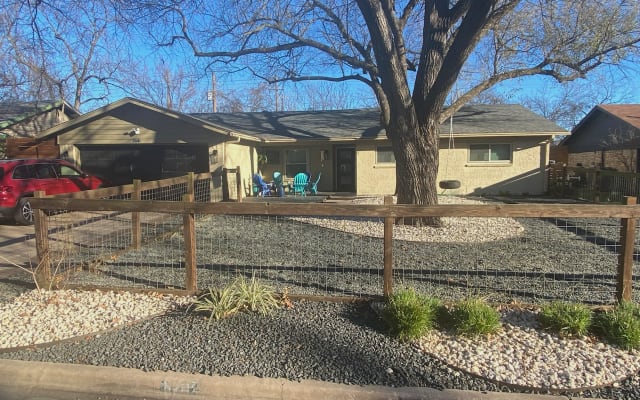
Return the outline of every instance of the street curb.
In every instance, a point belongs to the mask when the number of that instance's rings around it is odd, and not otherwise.
[[[41,399],[65,399],[72,395],[74,399],[165,399],[179,400],[230,399],[341,399],[366,400],[390,399],[405,400],[422,399],[445,400],[559,400],[567,397],[560,396],[468,391],[410,387],[406,388],[396,388],[380,386],[357,386],[306,380],[297,382],[284,379],[260,378],[252,376],[228,377],[157,371],[148,373],[137,369],[8,360],[0,360],[0,399],[30,400]]]

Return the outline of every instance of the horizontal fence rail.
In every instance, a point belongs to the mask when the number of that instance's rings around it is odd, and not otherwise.
[[[535,302],[552,299],[604,304],[634,299],[633,276],[639,258],[635,220],[640,217],[640,207],[631,199],[628,205],[556,204],[445,204],[434,206],[379,204],[281,203],[195,203],[190,193],[182,201],[81,199],[73,198],[35,198],[32,205],[36,209],[37,243],[41,269],[60,285],[97,286],[128,288],[177,289],[193,292],[208,287],[222,288],[240,275],[257,278],[278,290],[300,295],[367,297],[391,294],[395,287],[410,286],[451,300],[471,296],[482,296],[498,302]],[[444,228],[420,228],[394,225],[398,218],[436,216],[443,218]],[[142,222],[138,232],[131,232],[131,216],[140,214]],[[101,212],[102,218],[79,218]],[[162,214],[162,218],[143,217]]]

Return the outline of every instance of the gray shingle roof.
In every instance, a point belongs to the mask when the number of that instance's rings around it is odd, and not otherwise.
[[[12,125],[39,114],[61,106],[65,102],[62,100],[55,101],[53,100],[44,100],[40,101],[20,102],[0,102],[0,128],[4,128]],[[74,109],[67,105],[67,110],[76,115],[80,114]]]
[[[280,140],[305,140],[349,139],[366,138],[373,139],[386,137],[380,123],[379,109],[355,109],[349,110],[277,112],[235,113],[202,113],[190,115],[229,129],[251,135],[267,141]],[[453,117],[453,133],[461,135],[472,134],[508,134],[512,135],[537,133],[548,134],[566,134],[566,131],[554,123],[519,105],[469,105],[462,107]],[[450,126],[448,120],[441,128],[441,135],[448,135]]]

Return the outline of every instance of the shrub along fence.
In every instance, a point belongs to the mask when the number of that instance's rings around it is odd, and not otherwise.
[[[446,204],[435,206],[393,205],[390,197],[385,198],[385,204],[301,203],[290,202],[230,203],[193,202],[193,193],[186,192],[181,201],[121,199],[36,198],[36,239],[39,259],[38,275],[42,281],[53,282],[59,287],[172,290],[192,293],[207,287],[224,287],[240,274],[255,277],[277,290],[295,295],[330,297],[371,297],[390,294],[396,286],[411,286],[446,299],[482,296],[497,302],[536,302],[554,299],[599,304],[635,299],[639,292],[632,291],[634,266],[638,259],[636,248],[636,218],[640,217],[640,208],[631,197],[626,205],[492,204]],[[445,228],[414,228],[393,224],[401,217],[438,216],[444,218]]]

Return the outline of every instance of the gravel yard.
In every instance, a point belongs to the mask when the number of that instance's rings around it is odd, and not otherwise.
[[[445,227],[441,229],[394,226],[394,286],[412,286],[448,300],[455,300],[469,296],[482,296],[493,302],[506,303],[516,302],[533,303],[555,299],[598,304],[614,304],[618,245],[620,223],[617,219],[459,218],[444,218]],[[288,290],[293,294],[369,297],[382,294],[383,250],[381,221],[368,219],[241,216],[209,216],[199,219],[196,226],[198,278],[199,288],[221,287],[231,282],[239,273],[259,278],[279,291]],[[83,271],[73,276],[70,282],[97,285],[157,287],[184,287],[183,242],[181,233],[161,235],[140,249],[113,256],[97,268],[99,274]],[[149,232],[170,232],[172,224],[148,226]]]
[[[34,349],[0,352],[2,358],[86,364],[223,375],[251,375],[295,379],[311,379],[363,385],[412,386],[498,391],[533,391],[492,382],[497,366],[487,367],[477,354],[473,356],[487,380],[451,367],[442,361],[444,356],[417,349],[427,344],[403,344],[387,336],[381,323],[367,303],[322,303],[299,301],[294,307],[266,317],[244,314],[209,325],[206,320],[180,310],[85,339]],[[394,244],[394,264],[396,287],[408,285],[450,300],[477,295],[502,303],[534,303],[551,299],[575,300],[590,303],[612,303],[614,299],[616,254],[619,226],[618,220],[555,220],[527,219],[492,221],[469,218],[447,226],[450,236],[419,233],[406,226],[398,230]],[[370,296],[382,293],[382,242],[376,235],[380,222],[364,220],[323,220],[234,216],[219,216],[200,219],[197,225],[199,287],[226,285],[240,273],[256,276],[277,290],[289,289],[289,293]],[[72,278],[77,283],[152,287],[183,286],[184,269],[180,267],[181,234],[164,234],[160,240],[139,250],[120,254],[91,272],[83,270]],[[630,378],[606,387],[579,392],[579,396],[624,399],[640,399],[640,376],[632,371]],[[0,281],[0,301],[6,302],[30,289],[26,275]],[[529,331],[515,327],[504,330],[501,344],[518,335],[519,340],[535,342]],[[567,346],[543,338],[542,353],[564,353],[549,346]],[[634,354],[624,362],[632,368],[640,359]],[[611,352],[611,368],[621,370],[615,363],[621,356]],[[455,347],[464,345],[449,338],[444,341]],[[484,353],[502,353],[501,349],[489,347]],[[445,353],[470,351],[460,347]],[[159,226],[158,231],[169,232],[168,226]],[[584,386],[594,386],[593,381],[584,381]],[[462,235],[456,241],[452,232]]]

